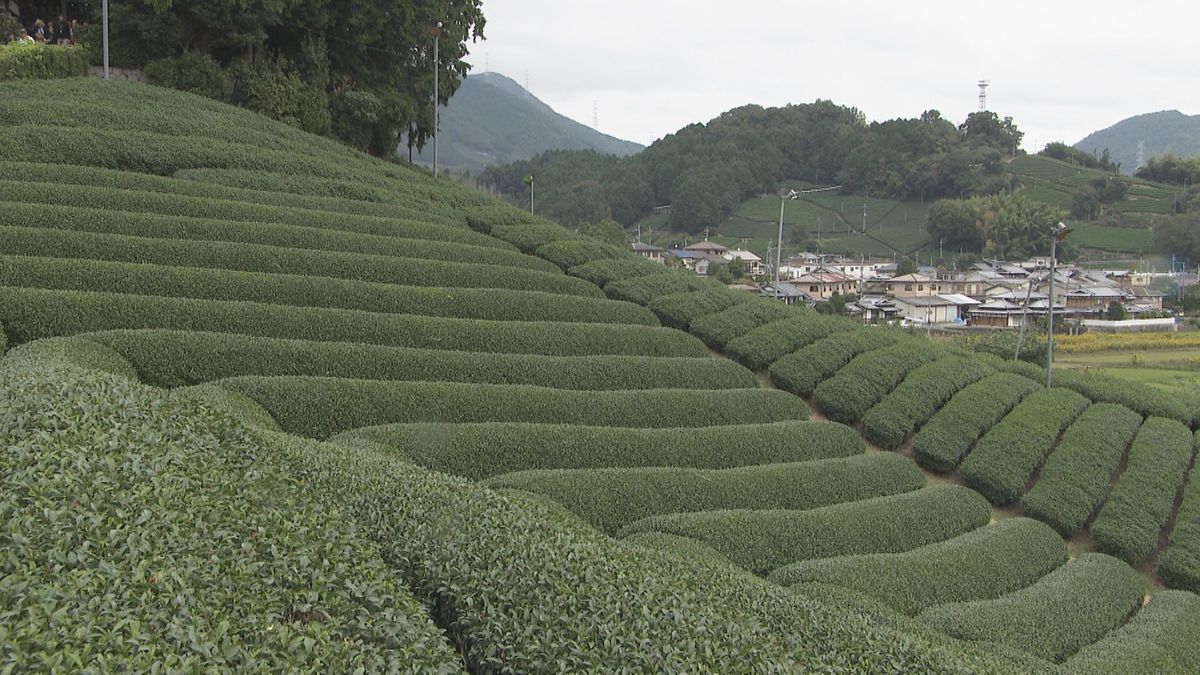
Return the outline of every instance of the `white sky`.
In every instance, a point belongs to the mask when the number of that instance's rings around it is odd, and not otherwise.
[[[1026,134],[1022,147],[1035,152],[1053,139],[1071,143],[1132,115],[1172,108],[1190,114],[1200,111],[1200,81],[1193,35],[1200,22],[1200,3],[1177,0],[1049,0],[988,3],[965,0],[787,2],[783,0],[483,0],[487,40],[472,46],[474,73],[489,69],[515,79],[559,112],[590,126],[596,103],[601,132],[647,144],[692,122],[705,122],[731,108],[750,103],[771,106],[825,99],[861,109],[870,121],[914,116],[931,107],[957,123],[978,107],[976,80],[989,79],[988,109],[1012,118]]]

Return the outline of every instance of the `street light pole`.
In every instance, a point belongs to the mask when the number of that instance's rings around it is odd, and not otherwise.
[[[782,239],[784,216],[784,208],[786,200],[785,196],[781,195],[779,224],[778,235],[778,241],[774,274],[774,287],[776,299],[780,296],[780,271],[782,255]]]
[[[105,80],[110,79],[109,50],[109,23],[108,0],[103,0],[102,9],[102,28],[103,58],[103,76]]]
[[[1047,387],[1051,387],[1053,382],[1053,356],[1054,334],[1054,296],[1056,269],[1056,246],[1057,242],[1066,238],[1072,229],[1060,221],[1054,228],[1051,242],[1050,263],[1050,274],[1048,308],[1047,364]]]
[[[436,178],[438,174],[438,147],[439,125],[439,80],[440,62],[439,39],[443,23],[439,21],[433,29],[434,43],[434,90],[433,105],[434,117],[433,138],[434,142],[433,147],[433,173]]]

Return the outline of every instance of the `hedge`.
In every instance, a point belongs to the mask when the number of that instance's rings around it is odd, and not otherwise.
[[[573,267],[568,270],[569,274],[586,280],[602,288],[610,282],[661,273],[667,268],[661,263],[638,257],[623,257],[612,259],[600,259]]]
[[[928,487],[906,493],[806,510],[729,510],[655,516],[634,523],[624,530],[624,535],[646,531],[656,531],[694,538],[706,543],[741,566],[761,575],[797,561],[857,554],[902,552],[954,537],[986,525],[991,517],[989,504],[980,496],[967,488],[949,484]]]
[[[898,386],[869,410],[862,418],[862,431],[867,440],[889,450],[897,449],[913,431],[924,423],[958,391],[995,372],[989,360],[973,356],[950,356],[913,369]]]
[[[292,274],[422,286],[503,288],[602,298],[600,290],[581,280],[556,273],[485,263],[490,257],[488,249],[475,249],[481,253],[476,260],[451,262],[431,259],[393,257],[331,251],[321,251],[242,243],[165,239],[0,226],[0,252],[23,255],[106,260],[121,262],[144,262],[164,265]],[[464,258],[473,255],[464,250]]]
[[[1160,557],[1156,571],[1167,586],[1200,593],[1200,476],[1194,464],[1189,473],[1188,481],[1182,492],[1182,500],[1169,538],[1167,547]]]
[[[1153,388],[1146,385],[1099,374],[1077,372],[1055,368],[1053,381],[1055,385],[1074,389],[1094,401],[1119,404],[1141,414],[1144,417],[1154,416],[1171,418],[1193,427],[1198,422],[1197,415],[1199,411],[1191,409],[1186,398],[1173,393]]]
[[[995,598],[1030,585],[1067,561],[1068,553],[1065,543],[1052,528],[1036,520],[1012,517],[953,538],[901,553],[859,555],[807,561],[777,569],[770,576],[771,581],[785,585],[813,582],[830,583],[867,594],[906,614],[914,615],[934,605]]]
[[[321,438],[360,427],[413,422],[511,422],[556,423],[566,421],[586,426],[659,427],[717,426],[805,419],[808,411],[801,400],[782,392],[763,389],[700,390],[573,391],[532,386],[433,382],[402,382],[336,378],[279,376],[275,377],[241,377],[217,381],[222,386],[249,396],[269,411],[285,431]]]
[[[582,264],[596,260],[605,259],[614,259],[630,255],[627,250],[596,240],[584,237],[574,239],[568,239],[549,242],[538,247],[535,252],[539,259],[543,259],[552,263],[564,271]]]
[[[264,408],[248,397],[212,384],[202,384],[193,386],[177,388],[169,391],[168,396],[173,399],[189,400],[219,411],[249,427],[256,427],[272,431],[281,431],[279,425]]]
[[[900,384],[909,373],[923,365],[943,357],[947,352],[938,345],[928,341],[906,340],[895,345],[859,355],[839,371],[836,375],[817,386],[813,393],[813,400],[816,406],[832,420],[850,423],[860,420],[866,412]]]
[[[1120,405],[1108,403],[1098,403],[1090,406],[1064,434],[1060,443],[1048,458],[1034,486],[1022,499],[1025,513],[1048,523],[1065,536],[1070,536],[1081,530],[1105,499],[1113,476],[1142,422],[1141,415]]]
[[[750,301],[753,296],[741,291],[729,290],[724,287],[704,290],[659,296],[646,305],[662,321],[663,325],[684,330],[688,330],[692,322],[698,319]]]
[[[89,260],[0,255],[0,284],[50,289],[95,291],[216,300],[242,300],[292,306],[311,306],[388,313],[502,321],[534,321],[658,325],[658,320],[646,308],[630,303],[541,292],[506,289],[418,287],[319,277]]]
[[[775,361],[804,346],[831,335],[842,334],[855,330],[864,330],[852,321],[839,317],[818,314],[812,311],[796,310],[792,317],[764,324],[726,343],[724,350],[729,357],[756,371],[765,370]]]
[[[987,431],[961,465],[961,473],[967,485],[980,492],[996,505],[1013,504],[1023,496],[1029,480],[1058,441],[1060,434],[1091,404],[1085,397],[1070,389],[1055,387],[1038,389],[1028,396],[997,424]]]
[[[579,426],[572,424],[485,423],[473,424],[406,424],[354,429],[336,438],[367,438],[428,468],[477,480],[505,473],[533,469],[569,469],[664,466],[703,469],[719,469],[775,463],[800,462],[852,456],[866,451],[861,439],[850,427],[824,422],[796,421],[759,424],[673,429],[645,429]]]
[[[915,458],[923,467],[942,473],[953,471],[979,437],[1002,420],[1024,397],[1039,389],[1038,385],[1026,378],[1008,373],[999,373],[987,377],[963,389],[957,394],[916,433],[912,445]]]
[[[519,489],[547,496],[606,533],[614,534],[638,520],[649,516],[730,509],[808,509],[912,491],[924,486],[924,477],[913,463],[902,457],[877,453],[808,462],[741,467],[715,470],[666,467],[530,470],[496,476],[484,481],[489,487]]]
[[[49,359],[43,363],[6,361],[0,367],[0,398],[5,401],[6,422],[0,429],[0,443],[5,447],[5,489],[0,495],[0,537],[5,543],[0,630],[5,636],[4,660],[8,670],[106,672],[307,670],[461,672],[461,661],[402,579],[385,562],[371,537],[346,510],[328,503],[270,459],[241,428],[222,415],[116,376],[78,370]]]
[[[777,300],[757,298],[710,315],[696,319],[690,326],[690,331],[712,348],[723,350],[729,342],[762,325],[792,316],[795,311]]]
[[[1133,610],[1142,603],[1145,583],[1133,569],[1118,559],[1101,554],[1089,553],[1077,558],[1028,587],[996,599],[939,605],[922,612],[917,619],[956,638],[1001,643],[1051,661],[1062,661],[1122,625]]]
[[[1200,597],[1188,592],[1176,591],[1162,591],[1151,596],[1148,603],[1125,625],[1111,632],[1098,642],[1083,648],[1065,664],[1070,672],[1091,675],[1107,675],[1111,673],[1200,673]]]
[[[659,273],[611,282],[605,285],[604,291],[610,298],[628,301],[643,305],[660,296],[722,287],[719,282],[696,276],[688,271],[672,270]]]
[[[493,225],[488,232],[491,237],[507,243],[528,254],[533,254],[540,247],[551,242],[574,239],[580,236],[567,231],[558,224],[547,221],[538,220],[534,222],[503,223]]]
[[[74,77],[81,77],[87,74],[88,58],[84,48],[77,46],[64,46],[41,43],[25,44],[14,42],[0,46],[0,81],[24,79],[54,79]],[[53,88],[54,84],[44,85]]]
[[[10,363],[23,362],[41,363],[50,361],[83,369],[97,371],[121,377],[135,382],[139,381],[138,374],[133,365],[118,352],[105,345],[74,337],[54,337],[16,346],[4,356]]]
[[[127,294],[0,287],[0,319],[12,345],[40,338],[115,329],[159,328],[172,330],[225,332],[272,337],[341,342],[352,341],[393,346],[502,353],[529,353],[564,356],[615,354],[650,356],[708,356],[703,343],[683,332],[648,326],[613,324],[552,323],[544,321],[497,321],[365,312],[356,310],[294,307],[262,303],[171,298]]]
[[[1158,546],[1160,534],[1172,514],[1176,496],[1192,463],[1194,441],[1192,432],[1180,422],[1165,418],[1151,417],[1143,423],[1130,449],[1127,466],[1090,529],[1098,550],[1132,562],[1140,561],[1151,555]]]
[[[772,382],[775,386],[800,396],[809,396],[820,383],[832,376],[859,354],[890,346],[898,341],[895,333],[878,330],[860,330],[834,334],[818,340],[774,361],[768,369]]]
[[[656,532],[641,532],[626,537],[622,541],[632,545],[662,552],[692,564],[715,565],[740,570],[732,561],[711,547],[696,540],[680,536]]]

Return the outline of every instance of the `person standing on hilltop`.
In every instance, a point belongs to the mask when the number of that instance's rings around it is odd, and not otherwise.
[[[68,45],[72,43],[73,39],[73,33],[71,24],[69,24],[64,16],[60,14],[58,18],[57,30],[55,38],[58,45]]]

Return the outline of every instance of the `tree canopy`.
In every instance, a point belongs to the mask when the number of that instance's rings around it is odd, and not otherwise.
[[[1049,253],[1053,225],[1065,217],[1065,213],[1048,205],[1009,194],[1003,194],[965,199],[946,199],[932,205],[929,212],[929,231],[934,240],[941,239],[947,245],[961,246],[964,250],[990,257],[1016,260]],[[1065,260],[1073,257],[1073,248],[1066,245],[1060,248],[1060,254]]]

